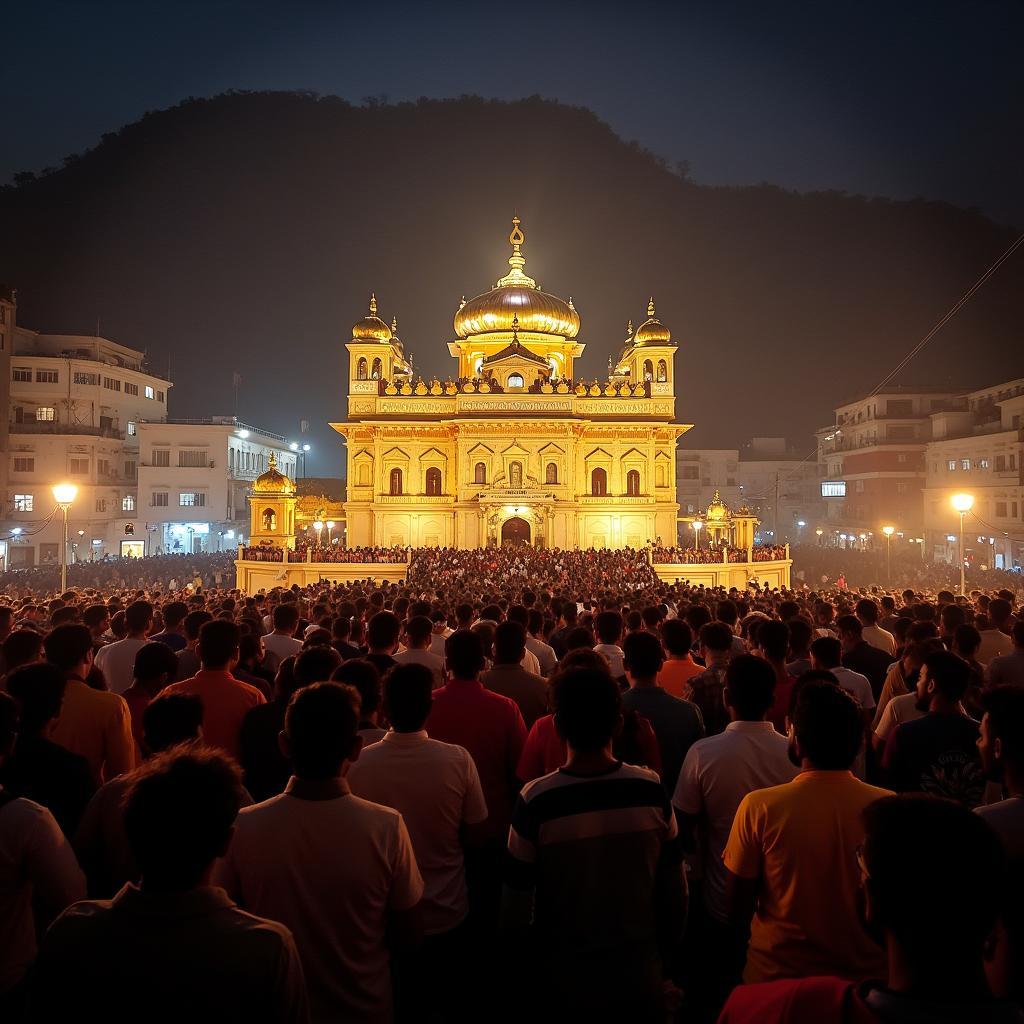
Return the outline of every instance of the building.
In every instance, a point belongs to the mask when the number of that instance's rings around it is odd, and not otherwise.
[[[147,553],[233,550],[241,541],[249,520],[247,496],[254,480],[269,468],[272,453],[284,474],[294,477],[298,456],[284,437],[242,422],[230,415],[203,419],[172,419],[138,423],[138,527],[135,535],[145,540]]]
[[[965,556],[975,564],[1004,569],[1024,567],[1024,379],[1020,379],[967,393],[950,409],[931,414],[931,439],[925,450],[925,486],[923,496],[924,538],[929,559],[956,563],[958,556],[960,518],[950,502],[954,493],[968,493],[974,496],[974,506],[965,518]]]
[[[348,417],[333,425],[347,441],[347,499],[345,503],[348,545],[477,546],[513,542],[562,547],[638,547],[661,538],[671,543],[677,531],[675,440],[690,427],[675,420],[675,341],[649,301],[646,320],[617,345],[606,381],[578,381],[573,367],[586,346],[578,338],[582,320],[572,301],[545,292],[525,273],[524,238],[518,218],[514,218],[508,272],[493,288],[459,304],[448,349],[456,363],[447,379],[415,380],[394,320],[390,327],[377,314],[376,298],[371,297],[369,314],[354,325],[349,344]]]
[[[814,455],[790,447],[784,437],[755,437],[739,451],[738,476],[741,501],[760,519],[760,539],[766,543],[801,543],[814,536],[815,525],[823,516],[818,463]]]
[[[835,415],[835,423],[817,430],[818,458],[825,515],[820,527],[824,529],[827,542],[881,544],[881,526],[894,525],[897,539],[918,542],[925,527],[922,512],[925,481],[925,448],[932,439],[932,414],[963,407],[963,397],[949,390],[888,386],[879,392],[838,406]]]
[[[138,432],[142,420],[165,420],[170,382],[146,367],[143,353],[101,337],[41,334],[16,325],[13,293],[7,293],[0,330],[10,351],[5,381],[8,391],[3,456],[6,477],[2,530],[6,548],[5,565],[13,568],[58,562],[63,522],[55,512],[52,485],[67,480],[79,488],[69,516],[69,558],[77,560],[143,552],[134,525],[137,500]]]
[[[737,449],[697,449],[678,447],[676,454],[676,473],[678,501],[682,515],[693,515],[709,506],[717,492],[726,504],[737,508],[741,502],[739,474],[739,453]],[[692,537],[683,539],[686,544],[692,541]]]
[[[326,544],[335,543],[344,545],[346,532],[344,505],[345,499],[345,480],[338,478],[306,477],[295,480],[297,487],[297,500],[295,513],[296,531],[311,543],[317,543],[317,532],[316,523],[321,523],[320,540]]]

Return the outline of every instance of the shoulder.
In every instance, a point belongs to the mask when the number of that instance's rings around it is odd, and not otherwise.
[[[872,1021],[875,1017],[859,1000],[854,985],[847,980],[834,977],[810,977],[740,985],[733,990],[723,1010],[718,1024],[744,1024],[757,1021],[761,1024],[787,1024],[805,1021]]]

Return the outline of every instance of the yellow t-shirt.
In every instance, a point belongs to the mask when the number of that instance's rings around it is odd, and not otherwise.
[[[761,878],[743,981],[748,983],[815,975],[835,975],[854,981],[885,977],[886,959],[884,951],[864,930],[858,912],[859,871],[855,852],[865,838],[861,814],[866,806],[893,793],[858,781],[849,771],[803,771],[790,783],[748,793],[738,807],[722,859],[732,873],[744,879]]]

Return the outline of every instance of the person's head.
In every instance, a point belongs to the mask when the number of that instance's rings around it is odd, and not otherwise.
[[[575,668],[556,672],[551,681],[551,695],[554,712],[554,723],[559,736],[564,739],[573,753],[594,753],[607,747],[622,728],[621,693],[618,685],[608,673],[584,668]]]
[[[0,645],[4,664],[8,673],[21,666],[42,661],[44,647],[43,636],[34,629],[18,629],[10,632]]]
[[[841,615],[836,619],[835,626],[842,649],[847,650],[860,644],[862,640],[863,628],[862,621],[859,616],[849,615]],[[873,602],[866,602],[870,604],[874,607]]]
[[[159,695],[146,706],[142,719],[145,748],[152,753],[158,753],[177,745],[196,741],[200,738],[203,715],[203,706],[201,697],[195,694],[170,694]]]
[[[920,711],[937,710],[948,711],[956,709],[970,682],[970,669],[964,660],[953,653],[943,650],[929,651],[924,657],[917,684],[917,706]]]
[[[186,603],[181,601],[172,601],[163,606],[162,612],[164,627],[167,632],[180,632],[184,621],[188,613],[188,607]]]
[[[957,627],[953,637],[953,651],[958,655],[968,661],[974,660],[981,643],[981,636],[976,626],[965,624]]]
[[[671,658],[684,658],[688,656],[693,644],[693,633],[686,621],[678,618],[665,620],[661,628],[661,638],[664,649]]]
[[[201,663],[205,670],[222,670],[229,669],[237,663],[239,655],[240,629],[235,623],[221,619],[216,619],[205,624],[200,631],[198,650]]]
[[[315,646],[304,650],[297,656],[293,670],[296,689],[317,682],[330,680],[334,672],[342,663],[341,655],[333,648],[328,646]]]
[[[733,719],[743,721],[762,721],[773,705],[776,682],[776,672],[766,660],[750,655],[739,655],[731,660],[726,671],[726,682],[723,697]]]
[[[920,998],[928,998],[927,986],[943,978],[943,987],[959,978],[972,983],[981,974],[986,947],[994,930],[1005,898],[1006,863],[997,835],[984,820],[956,802],[920,795],[883,798],[868,805],[863,812],[865,835],[861,856],[861,875],[865,898],[864,913],[868,927],[886,937],[892,955],[894,945],[908,983],[919,988]],[[962,884],[960,873],[968,870],[971,884]]]
[[[349,659],[336,668],[330,677],[331,681],[342,683],[355,689],[359,696],[361,720],[365,722],[376,722],[376,717],[381,707],[382,693],[381,676],[376,666],[371,662],[361,659]]]
[[[452,678],[460,680],[476,680],[485,666],[484,650],[480,637],[470,629],[458,629],[445,640],[445,659],[447,671]]]
[[[849,770],[860,750],[864,735],[861,707],[857,701],[837,684],[821,680],[800,680],[791,711],[790,756],[796,765],[805,764],[816,770]]]
[[[110,612],[106,605],[97,603],[87,606],[82,613],[82,623],[89,628],[94,637],[99,637],[106,632],[110,625]]]
[[[125,622],[128,635],[135,637],[143,636],[149,632],[153,624],[154,612],[153,605],[146,601],[139,600],[131,603],[125,610]]]
[[[319,682],[297,690],[290,700],[285,717],[285,727],[281,737],[281,752],[291,760],[296,775],[302,779],[323,780],[338,778],[345,762],[357,760],[361,744],[358,734],[360,700],[358,692],[353,688],[337,682]]]
[[[406,646],[411,649],[423,650],[429,647],[433,628],[432,620],[426,615],[416,615],[407,620],[404,630],[406,641]]]
[[[766,661],[779,665],[784,664],[789,650],[790,640],[790,627],[784,622],[773,620],[765,620],[760,623],[757,632],[757,646]]]
[[[394,730],[401,733],[416,732],[425,727],[432,705],[433,674],[425,665],[414,663],[395,666],[388,674],[384,682],[384,713]]]
[[[732,649],[734,634],[728,625],[720,621],[718,622],[710,622],[700,628],[700,648],[706,659],[718,660],[729,655]]]
[[[175,679],[178,667],[178,661],[173,651],[163,643],[153,641],[146,644],[136,652],[133,669],[133,681],[152,696],[156,694]]]
[[[156,756],[135,771],[124,801],[123,823],[126,835],[140,869],[143,888],[164,891],[180,891],[202,884],[208,877],[214,861],[226,852],[244,793],[239,770],[232,760],[215,750],[190,745],[172,748]]]
[[[278,633],[293,636],[299,624],[300,614],[297,604],[293,602],[287,602],[276,605],[272,614],[272,620],[274,631]]]
[[[193,644],[197,643],[202,627],[207,623],[213,621],[213,616],[209,611],[203,610],[196,610],[189,613],[184,620],[184,629],[186,640]]]
[[[940,622],[940,634],[945,637],[950,637],[954,636],[957,629],[966,622],[965,610],[960,606],[955,604],[947,604],[942,609],[939,616]]]
[[[93,655],[93,639],[88,628],[79,624],[65,624],[54,629],[45,637],[44,646],[47,661],[61,669],[65,674],[83,677],[87,675],[92,665]]]
[[[812,638],[812,627],[805,618],[797,617],[788,621],[790,654],[793,660],[807,658],[809,654],[809,648]]]
[[[653,683],[664,662],[664,654],[659,638],[653,634],[646,632],[636,632],[628,635],[623,642],[623,664],[628,679],[633,683]]]
[[[13,628],[14,616],[14,609],[8,605],[0,605],[0,641],[6,638]]]
[[[993,627],[1003,632],[1009,632],[1012,615],[1012,605],[1009,600],[1001,598],[996,598],[990,601],[988,608],[988,615]]]
[[[599,612],[594,621],[594,627],[597,638],[601,644],[616,645],[620,643],[624,629],[623,619],[619,612],[611,610]]]
[[[842,657],[842,647],[839,639],[829,636],[816,638],[810,645],[810,652],[812,667],[816,669],[830,670],[840,665]]]
[[[511,621],[504,621],[497,626],[494,633],[493,650],[495,663],[505,665],[517,665],[521,662],[525,652],[526,631],[520,623]]]
[[[999,685],[983,693],[981,701],[984,712],[981,722],[978,747],[984,769],[989,778],[1005,784],[1011,778],[1017,787],[1024,783],[1024,688],[1010,685]]]
[[[401,623],[397,615],[389,611],[383,610],[373,615],[368,624],[367,631],[367,642],[370,652],[375,653],[392,654],[397,648],[401,631]]]
[[[725,599],[717,603],[715,613],[717,621],[725,624],[732,629],[738,620],[739,614],[737,606],[735,602],[729,599]]]
[[[20,731],[24,736],[42,736],[50,724],[60,715],[67,683],[66,674],[54,665],[46,663],[38,663],[21,667],[8,675],[6,682],[7,691],[18,704]]]
[[[1024,619],[1020,619],[1013,623],[1011,631],[1011,636],[1015,647],[1020,650],[1024,650]]]
[[[858,600],[855,606],[855,616],[863,626],[871,626],[876,624],[879,616],[879,610],[874,601],[868,598],[863,598]]]

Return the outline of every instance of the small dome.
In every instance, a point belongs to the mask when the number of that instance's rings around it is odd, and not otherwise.
[[[277,466],[276,453],[271,452],[269,462],[269,468],[255,479],[252,486],[252,493],[257,494],[264,494],[291,495],[296,493],[296,485],[291,479],[278,471]]]
[[[388,343],[392,337],[392,332],[386,323],[377,316],[377,300],[372,293],[369,305],[369,314],[354,324],[352,330],[352,340],[357,341],[368,341]]]
[[[671,344],[671,333],[668,327],[664,325],[656,318],[653,297],[651,297],[648,304],[647,313],[648,318],[637,330],[633,340],[634,345],[639,347],[669,345]]]
[[[705,518],[711,521],[719,521],[728,518],[730,514],[728,506],[722,500],[719,492],[716,488],[713,498],[706,511]]]

